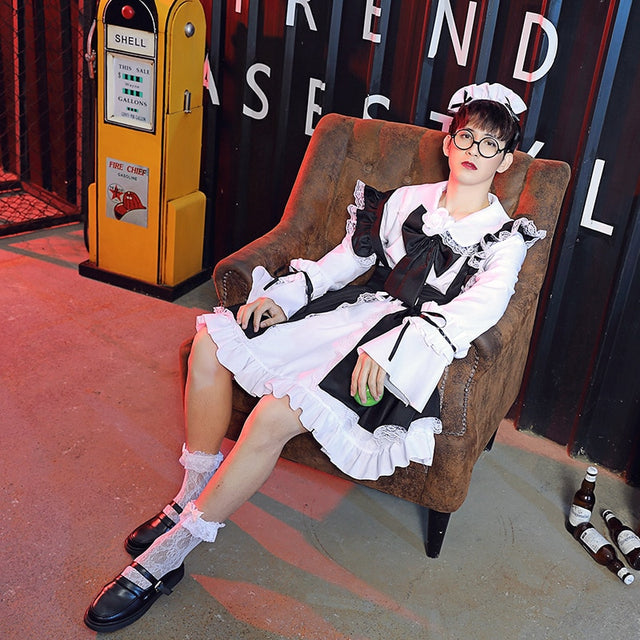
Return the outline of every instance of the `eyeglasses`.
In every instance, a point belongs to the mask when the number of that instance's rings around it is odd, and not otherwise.
[[[492,158],[506,149],[506,145],[501,149],[496,139],[491,136],[486,136],[478,141],[475,139],[472,131],[468,129],[461,129],[452,135],[452,139],[456,147],[461,150],[468,150],[476,143],[480,156],[487,158]]]

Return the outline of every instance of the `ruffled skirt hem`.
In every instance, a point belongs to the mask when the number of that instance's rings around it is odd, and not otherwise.
[[[412,461],[431,466],[435,444],[434,435],[442,430],[439,418],[421,418],[411,423],[407,429],[393,425],[383,425],[371,433],[358,425],[358,416],[329,394],[320,389],[311,376],[283,377],[278,371],[261,361],[259,349],[254,348],[228,310],[220,308],[213,313],[201,315],[196,320],[196,329],[205,327],[217,346],[219,362],[232,372],[238,384],[253,396],[272,395],[277,398],[287,397],[292,410],[301,410],[300,419],[304,428],[312,434],[333,464],[346,474],[355,479],[372,480],[391,475],[399,467],[406,467]]]

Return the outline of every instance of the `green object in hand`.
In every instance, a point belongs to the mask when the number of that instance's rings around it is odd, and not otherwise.
[[[354,397],[355,401],[362,406],[366,406],[367,407],[372,406],[378,403],[382,398],[383,393],[377,401],[371,394],[368,385],[366,391],[366,397],[364,401],[362,401],[357,391]]]

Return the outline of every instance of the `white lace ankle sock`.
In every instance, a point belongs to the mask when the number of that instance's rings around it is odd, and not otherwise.
[[[188,502],[181,515],[178,524],[159,538],[143,553],[135,560],[156,578],[160,579],[169,572],[179,567],[184,561],[189,552],[195,548],[201,541],[214,542],[219,529],[226,526],[222,523],[205,521],[201,518],[202,512],[198,510],[193,502]],[[129,566],[122,572],[124,576],[145,590],[152,584],[136,570]]]
[[[175,496],[174,501],[183,508],[188,502],[197,498],[211,478],[222,462],[224,457],[222,453],[210,454],[199,451],[194,452],[190,452],[187,448],[186,444],[183,444],[182,454],[179,460],[185,469],[185,473],[182,485],[177,495]],[[178,522],[180,515],[172,506],[166,505],[162,511],[174,522]]]

